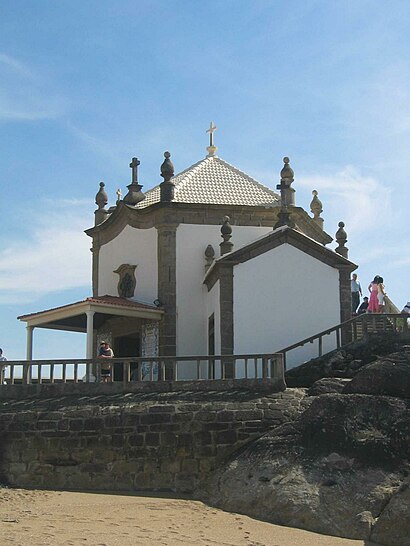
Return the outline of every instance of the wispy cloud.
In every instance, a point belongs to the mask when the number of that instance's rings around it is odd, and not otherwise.
[[[49,207],[44,201],[42,213],[35,213],[29,221],[35,228],[29,233],[13,234],[13,241],[8,245],[4,245],[0,253],[0,304],[8,304],[34,302],[43,295],[81,287],[89,286],[91,271],[91,254],[89,250],[91,241],[83,232],[86,227],[90,209],[90,203],[62,201]]]
[[[348,227],[349,232],[362,233],[369,232],[380,223],[380,212],[381,201],[383,205],[383,217],[387,220],[392,217],[391,212],[392,208],[391,201],[390,189],[373,177],[363,176],[357,168],[348,165],[336,172],[327,175],[317,174],[302,175],[298,177],[298,184],[318,191],[320,199],[325,203],[331,205],[333,215],[343,213],[343,220]]]
[[[4,53],[0,53],[0,121],[33,121],[43,119],[54,119],[59,117],[67,110],[67,102],[65,98],[52,91],[49,82],[45,81],[29,67],[24,63],[19,60]]]

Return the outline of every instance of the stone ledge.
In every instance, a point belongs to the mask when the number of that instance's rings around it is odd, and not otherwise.
[[[136,393],[147,394],[151,393],[200,392],[223,392],[231,390],[246,390],[254,392],[272,393],[284,391],[287,386],[282,378],[272,379],[236,379],[214,380],[177,381],[138,382],[88,383],[70,383],[36,384],[24,385],[20,384],[0,386],[0,400],[20,400],[32,397],[40,397],[49,398],[65,396],[82,395],[90,396],[131,394]]]

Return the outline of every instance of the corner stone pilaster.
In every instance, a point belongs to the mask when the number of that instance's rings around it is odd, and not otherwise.
[[[98,295],[99,263],[99,256],[100,246],[94,241],[91,249],[92,255],[92,291],[93,297],[97,297]]]
[[[233,310],[233,264],[224,264],[220,272],[220,314],[221,318],[220,325],[221,351],[221,355],[232,355],[234,350],[234,333]],[[229,361],[225,361],[225,378],[233,378],[233,363]]]
[[[350,275],[350,270],[340,269],[339,272],[339,283],[340,305],[340,317],[341,323],[351,319],[351,298]],[[344,331],[342,334],[342,344],[347,343],[351,340],[348,332]]]
[[[163,307],[165,312],[164,316],[159,325],[159,356],[176,356],[176,254],[176,236],[177,224],[167,224],[165,225],[157,226],[158,236],[158,297]],[[164,379],[172,379],[172,366],[167,366]]]

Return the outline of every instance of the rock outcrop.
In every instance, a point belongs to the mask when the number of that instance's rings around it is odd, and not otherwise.
[[[357,393],[387,395],[397,397],[410,398],[410,354],[402,352],[392,354],[362,368],[348,384],[344,388],[344,393]]]
[[[312,396],[306,410],[292,421],[279,427],[243,448],[203,486],[200,496],[209,503],[227,510],[236,511],[275,523],[348,538],[370,540],[386,546],[410,546],[409,516],[410,510],[410,496],[408,482],[410,443],[410,399],[396,397],[364,394],[336,394]],[[378,365],[372,364],[362,370],[363,377],[356,384],[366,384],[365,373],[372,377],[379,368],[385,373],[387,358]],[[357,388],[348,383],[344,390]]]
[[[323,378],[353,378],[362,367],[377,360],[380,356],[387,355],[397,351],[402,351],[403,343],[399,342],[395,336],[389,333],[379,334],[375,335],[371,335],[367,338],[350,344],[338,350],[336,350],[323,356],[309,361],[299,366],[286,371],[285,378],[288,387],[298,387],[309,388],[317,381]]]

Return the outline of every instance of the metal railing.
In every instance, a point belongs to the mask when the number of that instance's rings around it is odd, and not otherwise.
[[[104,380],[102,369],[110,367],[109,381],[128,383],[135,381],[166,381],[248,379],[264,379],[283,378],[284,369],[282,354],[268,354],[229,355],[207,356],[161,357],[129,357],[106,359],[89,359],[10,361],[5,362],[0,371],[0,382],[3,386],[19,384],[50,384],[96,382],[100,382]]]
[[[360,315],[316,334],[284,348],[279,351],[283,356],[285,370],[288,353],[307,344],[316,344],[316,349],[309,358],[320,357],[327,353],[340,348],[348,343],[361,340],[370,334],[383,333],[391,332],[394,335],[400,335],[410,340],[410,322],[408,315],[393,313],[384,314],[368,314]]]

